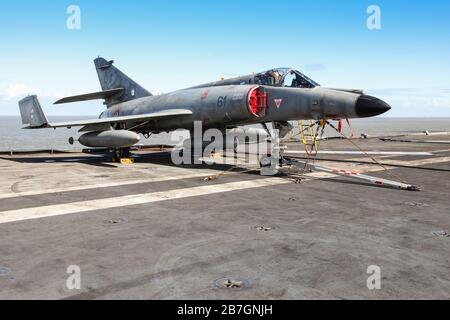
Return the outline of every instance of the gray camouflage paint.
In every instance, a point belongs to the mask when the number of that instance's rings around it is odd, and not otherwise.
[[[288,121],[299,120],[341,119],[371,116],[383,113],[390,108],[386,103],[373,97],[363,95],[359,90],[344,90],[324,88],[294,69],[276,69],[261,73],[206,84],[161,95],[155,96],[113,66],[113,61],[98,58],[94,60],[102,90],[117,93],[104,99],[107,109],[100,115],[101,119],[115,118],[106,124],[94,120],[78,122],[72,126],[83,126],[79,131],[90,132],[109,131],[108,124],[115,130],[128,130],[140,133],[155,133],[180,129],[193,130],[194,121],[201,121],[203,129],[216,128],[222,130],[243,125],[272,122],[285,131],[289,130]],[[19,103],[24,121],[32,121],[38,126],[46,127],[47,121],[36,98],[25,98]],[[265,113],[259,116],[252,113],[249,108],[248,95],[255,87],[267,96]],[[283,87],[284,79],[291,72],[298,74],[306,87]],[[284,72],[276,81],[268,84],[266,75],[276,70]],[[149,114],[177,109],[181,111],[162,117],[143,117]],[[113,139],[115,134],[111,132],[105,135],[94,135],[96,140]],[[70,97],[69,101],[79,101],[86,99],[86,95],[76,97]],[[134,119],[120,119],[124,116],[133,117]],[[134,138],[123,135],[117,138]],[[88,139],[92,135],[85,135]],[[92,95],[98,96],[101,92]]]
[[[192,115],[154,121],[139,129],[145,130],[168,131],[180,128],[189,129],[193,128],[193,121],[202,121],[204,128],[211,128],[234,127],[239,125],[307,119],[340,118],[352,118],[357,117],[354,106],[360,95],[317,87],[312,89],[286,88],[260,86],[268,95],[266,116],[257,117],[250,112],[247,106],[247,93],[256,86],[248,85],[234,85],[197,89],[187,89],[163,95],[147,97],[129,101],[114,105],[101,114],[101,118],[123,116],[149,113],[173,108],[187,109],[193,111]],[[225,105],[220,106],[220,101],[226,100]],[[280,107],[275,104],[277,100],[281,101]],[[131,123],[126,126],[131,127],[135,123]]]

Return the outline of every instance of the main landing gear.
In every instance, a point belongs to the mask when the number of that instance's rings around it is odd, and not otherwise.
[[[113,150],[112,155],[112,161],[117,163],[128,164],[134,163],[134,159],[131,156],[130,148],[128,147],[126,148],[117,148]]]

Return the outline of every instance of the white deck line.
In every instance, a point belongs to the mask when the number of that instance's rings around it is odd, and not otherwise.
[[[273,186],[292,183],[289,179],[273,178],[260,179],[248,181],[243,181],[212,185],[207,184],[197,187],[193,187],[157,192],[147,193],[100,199],[74,202],[70,203],[44,206],[14,210],[0,212],[0,224],[18,221],[58,216],[76,213],[80,213],[98,210],[145,204],[156,202],[171,200],[228,192],[238,190]]]

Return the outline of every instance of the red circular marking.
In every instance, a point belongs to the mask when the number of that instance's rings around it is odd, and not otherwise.
[[[258,87],[252,87],[247,94],[247,105],[248,109],[252,115],[258,117],[257,110],[258,112]]]

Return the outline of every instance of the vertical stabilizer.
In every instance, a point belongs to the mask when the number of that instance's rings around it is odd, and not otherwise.
[[[108,107],[115,104],[140,98],[153,95],[122,72],[113,65],[114,61],[108,61],[100,57],[94,60],[99,80],[103,91],[122,88],[125,90],[120,95],[116,95],[105,100],[105,103]]]

